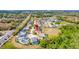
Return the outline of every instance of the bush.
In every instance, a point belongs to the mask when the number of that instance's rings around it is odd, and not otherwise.
[[[40,40],[40,46],[46,48],[47,44],[47,41],[45,39],[41,39],[43,40]]]

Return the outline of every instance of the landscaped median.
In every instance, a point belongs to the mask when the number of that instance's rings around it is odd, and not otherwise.
[[[7,42],[0,48],[18,48],[13,45],[15,44],[12,44],[12,37],[13,39],[15,35],[26,26],[28,22],[31,18],[31,13],[21,24],[17,27],[13,33],[13,35],[9,38],[8,42]]]
[[[20,24],[21,25],[17,27],[19,28],[16,28],[15,33],[14,31],[13,35],[16,35],[20,30],[24,28],[24,27],[28,22],[31,18],[31,14]]]

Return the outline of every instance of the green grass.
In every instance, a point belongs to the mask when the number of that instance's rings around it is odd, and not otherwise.
[[[9,41],[5,43],[2,47],[4,49],[16,49],[16,48],[11,42],[11,38]]]
[[[61,33],[58,38],[54,38],[56,39],[52,38],[53,39],[46,42],[48,43],[44,42],[43,41],[43,45],[45,43],[48,45],[45,45],[45,48],[60,49],[73,49],[71,48],[75,49],[79,48],[79,25],[74,24],[72,25],[67,25],[60,28],[61,32]]]

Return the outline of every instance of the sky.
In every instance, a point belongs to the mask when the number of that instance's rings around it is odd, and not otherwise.
[[[71,9],[76,10],[74,9],[78,10],[79,8],[78,7],[79,3],[78,0],[0,0],[0,9],[2,10],[6,10],[4,9],[9,10],[60,10],[58,9],[62,10],[64,9],[67,10],[73,10]]]

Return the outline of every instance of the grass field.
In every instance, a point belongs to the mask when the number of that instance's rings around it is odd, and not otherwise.
[[[12,44],[11,40],[12,42],[11,38],[9,41],[5,43],[2,47],[4,49],[16,49],[16,47]]]
[[[67,25],[60,28],[61,32],[60,36],[57,38],[55,39],[51,38],[54,40],[50,40],[47,44],[46,48],[61,48],[62,50],[62,48],[66,49],[70,48],[69,49],[75,48],[73,49],[77,48],[75,49],[79,48],[79,26],[74,24],[72,25]]]

